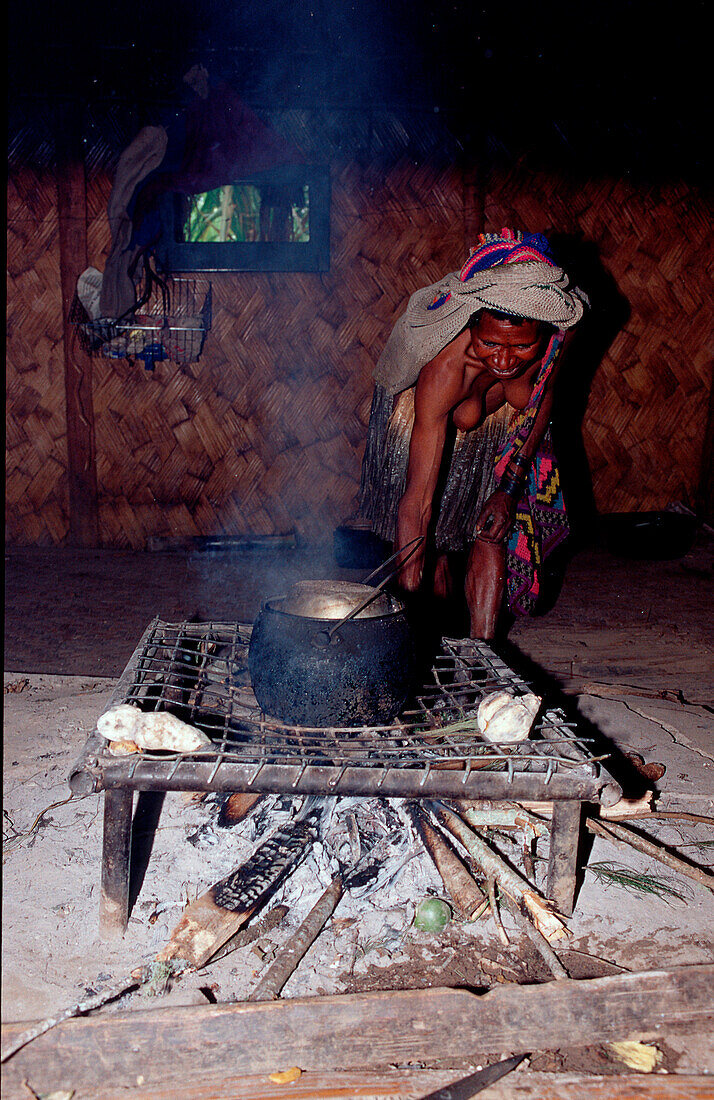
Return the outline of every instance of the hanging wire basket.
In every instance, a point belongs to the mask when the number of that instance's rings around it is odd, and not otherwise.
[[[181,366],[198,361],[202,351],[206,333],[210,330],[212,318],[212,285],[208,279],[167,277],[153,280],[147,286],[141,282],[137,287],[137,306],[116,320],[108,319],[92,320],[76,294],[71,307],[69,320],[75,327],[80,345],[88,354],[117,359],[124,358],[142,360],[147,369],[153,369],[155,363],[168,359]]]

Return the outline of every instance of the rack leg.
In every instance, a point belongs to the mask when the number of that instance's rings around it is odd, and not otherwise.
[[[573,911],[576,884],[577,864],[582,806],[580,801],[554,801],[553,808],[547,881],[546,896],[564,916],[571,916]]]
[[[99,931],[101,940],[119,939],[126,930],[129,913],[130,863],[131,849],[133,802],[133,790],[129,788],[112,788],[104,792],[104,818]]]

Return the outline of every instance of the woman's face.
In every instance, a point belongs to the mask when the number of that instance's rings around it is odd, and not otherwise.
[[[476,359],[495,378],[506,380],[519,377],[541,356],[543,340],[537,321],[527,320],[519,324],[514,324],[483,311],[472,328],[470,343],[466,357]]]

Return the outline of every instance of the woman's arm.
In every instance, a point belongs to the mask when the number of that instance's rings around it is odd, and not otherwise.
[[[422,369],[415,389],[414,422],[411,436],[405,490],[398,507],[396,549],[402,548],[419,536],[425,540],[432,513],[432,509],[446,437],[449,413],[458,395],[458,387],[453,365],[435,359]],[[425,541],[399,572],[399,582],[407,591],[415,591],[421,582],[424,564]]]

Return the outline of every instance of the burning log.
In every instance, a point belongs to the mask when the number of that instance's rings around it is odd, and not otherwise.
[[[236,792],[229,795],[222,805],[217,818],[217,824],[223,828],[232,827],[247,817],[263,796],[258,794],[248,794],[240,792]]]
[[[447,840],[430,824],[419,804],[411,804],[409,808],[410,815],[421,838],[439,873],[459,915],[463,920],[472,921],[481,916],[488,907],[488,901],[479,887]]]
[[[168,943],[157,956],[158,961],[181,959],[194,968],[202,966],[262,907],[288,875],[307,854],[318,833],[318,823],[322,813],[322,799],[309,798],[296,817],[261,844],[246,862],[187,906]]]
[[[530,919],[549,942],[567,933],[567,927],[552,907],[532,886],[510,867],[456,814],[442,806],[434,806],[437,816],[460,842],[487,878],[494,879],[504,894],[511,898],[526,919]]]

